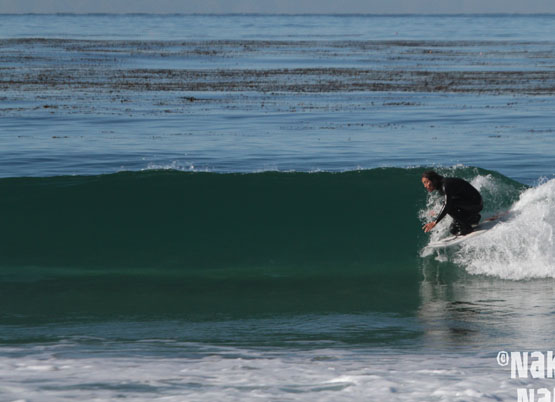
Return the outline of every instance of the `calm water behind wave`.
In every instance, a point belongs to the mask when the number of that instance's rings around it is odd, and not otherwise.
[[[550,29],[554,16],[273,16],[21,15],[2,15],[0,19],[2,87],[0,177],[106,173],[151,168],[169,168],[223,172],[273,170],[347,170],[385,166],[447,165],[466,164],[495,170],[529,184],[544,176],[551,177],[553,89],[555,85],[554,34]]]
[[[0,15],[0,38],[27,38],[32,37],[85,39],[126,40],[239,40],[417,40],[455,39],[460,40],[511,40],[520,41],[553,40],[555,35],[552,28],[555,15],[449,15],[437,16],[415,15],[384,16],[376,15],[349,16],[326,15],[319,16],[293,15],[147,15],[104,15],[100,14],[84,15],[61,14],[57,15]]]

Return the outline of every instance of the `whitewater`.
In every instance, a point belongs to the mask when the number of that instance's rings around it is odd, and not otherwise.
[[[555,227],[555,222],[553,214],[555,195],[555,180],[540,180],[536,186],[523,190],[516,201],[508,207],[502,201],[510,192],[505,185],[496,184],[490,175],[479,175],[471,180],[472,185],[487,196],[491,197],[483,212],[484,218],[491,216],[500,216],[500,222],[478,238],[471,238],[455,250],[435,253],[438,260],[450,258],[472,274],[491,275],[506,279],[520,280],[534,278],[553,278],[555,265],[553,232]],[[443,201],[438,197],[429,197],[428,208],[420,211],[420,217],[424,222],[431,211],[440,209]],[[431,236],[432,241],[448,236],[448,229],[451,219],[439,225],[437,230]],[[427,256],[434,254],[431,250],[423,249],[420,255]]]

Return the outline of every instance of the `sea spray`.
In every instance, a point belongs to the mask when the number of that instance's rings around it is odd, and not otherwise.
[[[524,191],[517,202],[510,209],[507,218],[483,235],[471,241],[466,242],[456,255],[455,261],[473,274],[482,274],[517,280],[532,278],[555,278],[555,248],[554,239],[555,217],[555,178],[537,186]]]

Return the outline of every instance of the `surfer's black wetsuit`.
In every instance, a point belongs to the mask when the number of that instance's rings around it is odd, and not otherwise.
[[[478,223],[481,217],[479,213],[483,207],[482,197],[478,191],[471,184],[464,180],[459,178],[443,178],[441,186],[438,190],[445,195],[445,203],[442,210],[436,220],[436,224],[440,222],[448,213],[453,219],[453,223],[450,230],[454,234],[466,234],[472,232],[472,225]]]

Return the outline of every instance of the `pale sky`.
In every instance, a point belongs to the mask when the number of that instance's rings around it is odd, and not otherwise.
[[[342,13],[353,14],[364,13],[368,14],[437,13],[555,13],[555,0],[0,0],[0,13],[286,13],[311,13],[315,14]]]

